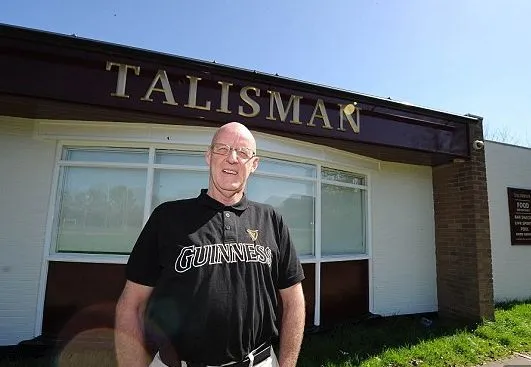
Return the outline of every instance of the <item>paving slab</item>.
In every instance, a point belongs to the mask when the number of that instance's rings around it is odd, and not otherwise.
[[[519,353],[508,358],[498,361],[490,362],[486,364],[481,365],[481,367],[505,367],[520,366],[524,366],[531,367],[531,356],[524,354]]]

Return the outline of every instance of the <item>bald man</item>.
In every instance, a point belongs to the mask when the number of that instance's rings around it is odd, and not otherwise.
[[[305,314],[304,299],[301,285],[304,275],[286,225],[281,216],[270,206],[249,201],[244,194],[249,175],[257,169],[259,159],[256,155],[256,142],[251,132],[243,124],[232,122],[218,128],[205,155],[209,170],[208,190],[201,190],[199,197],[163,203],[155,209],[143,229],[131,253],[126,270],[126,283],[116,308],[115,342],[118,366],[183,367],[230,366],[295,367],[303,335]],[[146,349],[146,334],[156,346],[157,352],[153,359]],[[280,337],[278,362],[271,346],[272,338]]]

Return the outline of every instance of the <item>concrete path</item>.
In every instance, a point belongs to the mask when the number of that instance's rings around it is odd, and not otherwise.
[[[524,366],[531,367],[531,356],[521,353],[516,353],[511,357],[498,361],[488,363],[480,366],[483,367],[503,367],[520,366]]]

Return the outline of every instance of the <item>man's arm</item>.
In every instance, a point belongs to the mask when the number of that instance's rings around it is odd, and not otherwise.
[[[128,280],[118,301],[116,308],[115,331],[115,347],[118,366],[123,367],[145,367],[149,365],[150,361],[150,356],[146,350],[144,334],[144,312],[153,288],[132,282]]]
[[[303,337],[305,322],[305,302],[301,283],[298,283],[288,288],[279,290],[283,307],[280,331],[279,364],[280,367],[295,367],[300,350]]]

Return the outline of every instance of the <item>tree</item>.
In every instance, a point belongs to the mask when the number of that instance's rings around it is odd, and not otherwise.
[[[518,137],[511,132],[507,126],[497,128],[493,128],[488,124],[485,123],[483,127],[483,134],[485,139],[488,140],[504,143],[523,146],[527,147],[531,147],[531,140],[527,135]]]

